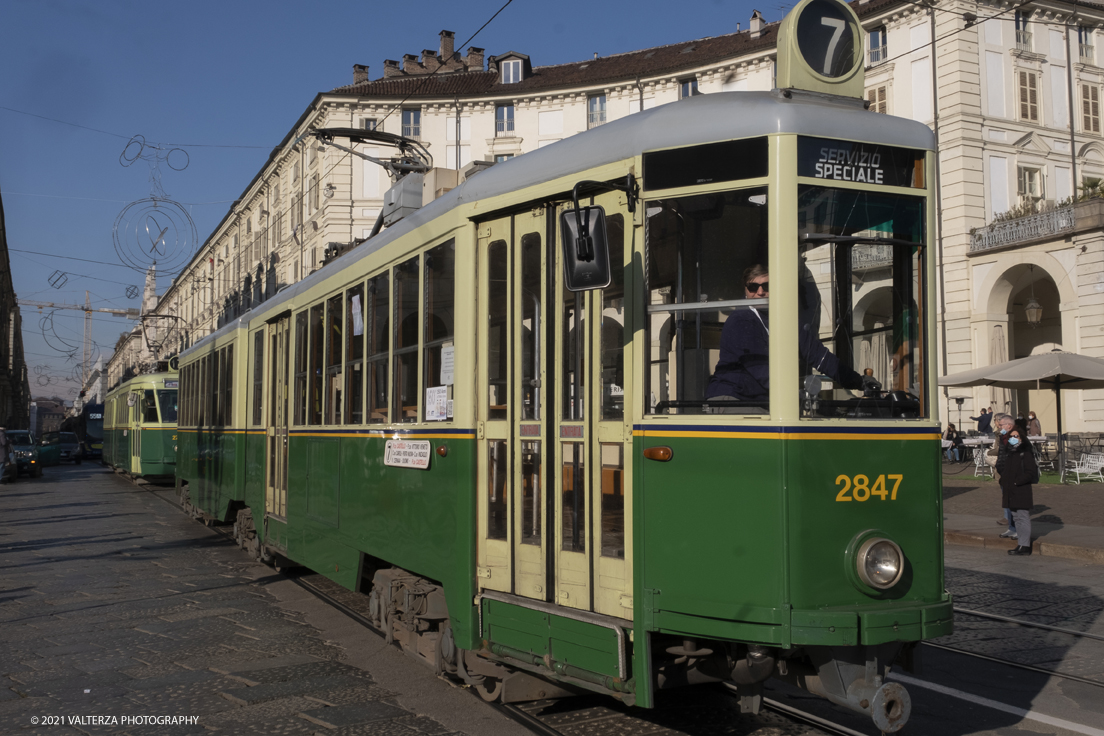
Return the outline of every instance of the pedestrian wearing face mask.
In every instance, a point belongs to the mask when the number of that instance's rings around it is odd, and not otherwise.
[[[1034,411],[1030,411],[1028,415],[1027,428],[1029,437],[1032,436],[1038,437],[1043,435],[1041,424]]]
[[[1032,484],[1039,482],[1039,471],[1029,442],[1020,428],[1012,428],[1008,433],[1006,442],[1007,450],[998,460],[1003,505],[1012,511],[1018,545],[1008,553],[1014,556],[1024,556],[1032,554],[1030,513],[1033,506]]]
[[[1007,441],[1009,433],[1016,426],[1013,417],[1005,413],[996,413],[994,417],[996,433],[992,447],[987,451],[985,460],[988,465],[994,469],[995,475],[999,483],[1001,462],[1007,451]],[[1006,505],[1003,509],[1003,515],[996,523],[1005,524],[1007,528],[1000,537],[1015,539],[1017,535],[1011,511]]]

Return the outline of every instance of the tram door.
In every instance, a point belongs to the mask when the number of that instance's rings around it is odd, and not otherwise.
[[[631,425],[623,413],[623,398],[630,375],[626,340],[623,275],[631,220],[624,210],[624,195],[609,194],[594,200],[606,208],[615,267],[614,283],[607,290],[573,293],[564,288],[556,220],[543,208],[478,225],[481,333],[479,366],[480,404],[479,520],[478,580],[480,587],[620,617],[631,616],[630,474]]]
[[[267,326],[268,387],[267,410],[265,414],[266,428],[266,514],[286,519],[288,450],[289,337],[290,317],[285,316]]]

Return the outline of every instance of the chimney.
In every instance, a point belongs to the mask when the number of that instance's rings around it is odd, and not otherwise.
[[[447,64],[453,58],[454,52],[455,33],[447,30],[443,30],[439,33],[440,37],[439,55],[442,61]]]
[[[484,48],[470,47],[468,49],[466,60],[468,71],[483,71],[484,67]]]
[[[389,60],[384,60],[384,78],[388,78],[392,77],[401,76],[402,72],[398,61],[387,59]]]
[[[764,20],[759,10],[754,10],[749,23],[750,37],[755,40],[761,36]]]
[[[437,54],[437,50],[425,49],[422,52],[422,65],[427,72],[433,72],[442,65],[436,54]]]
[[[354,85],[363,83],[369,81],[369,67],[366,65],[353,64],[354,82],[353,80]]]
[[[417,55],[409,54],[405,54],[403,57],[402,70],[404,73],[411,74],[416,74],[420,72],[420,66],[418,63]]]

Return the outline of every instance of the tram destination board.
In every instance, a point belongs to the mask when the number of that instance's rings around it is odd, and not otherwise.
[[[914,188],[924,188],[924,151],[857,142],[807,137],[801,136],[798,141],[798,175],[817,179]]]

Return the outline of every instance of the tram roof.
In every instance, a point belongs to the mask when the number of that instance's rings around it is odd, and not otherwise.
[[[319,283],[460,204],[493,198],[637,156],[644,152],[775,134],[795,134],[934,151],[935,135],[924,123],[867,111],[856,101],[839,101],[800,94],[787,98],[777,91],[767,92],[728,92],[699,95],[629,115],[486,169],[340,258],[283,290],[257,308],[237,317],[181,354],[186,355],[203,345],[234,330],[246,328],[257,311],[276,315],[284,304]]]

